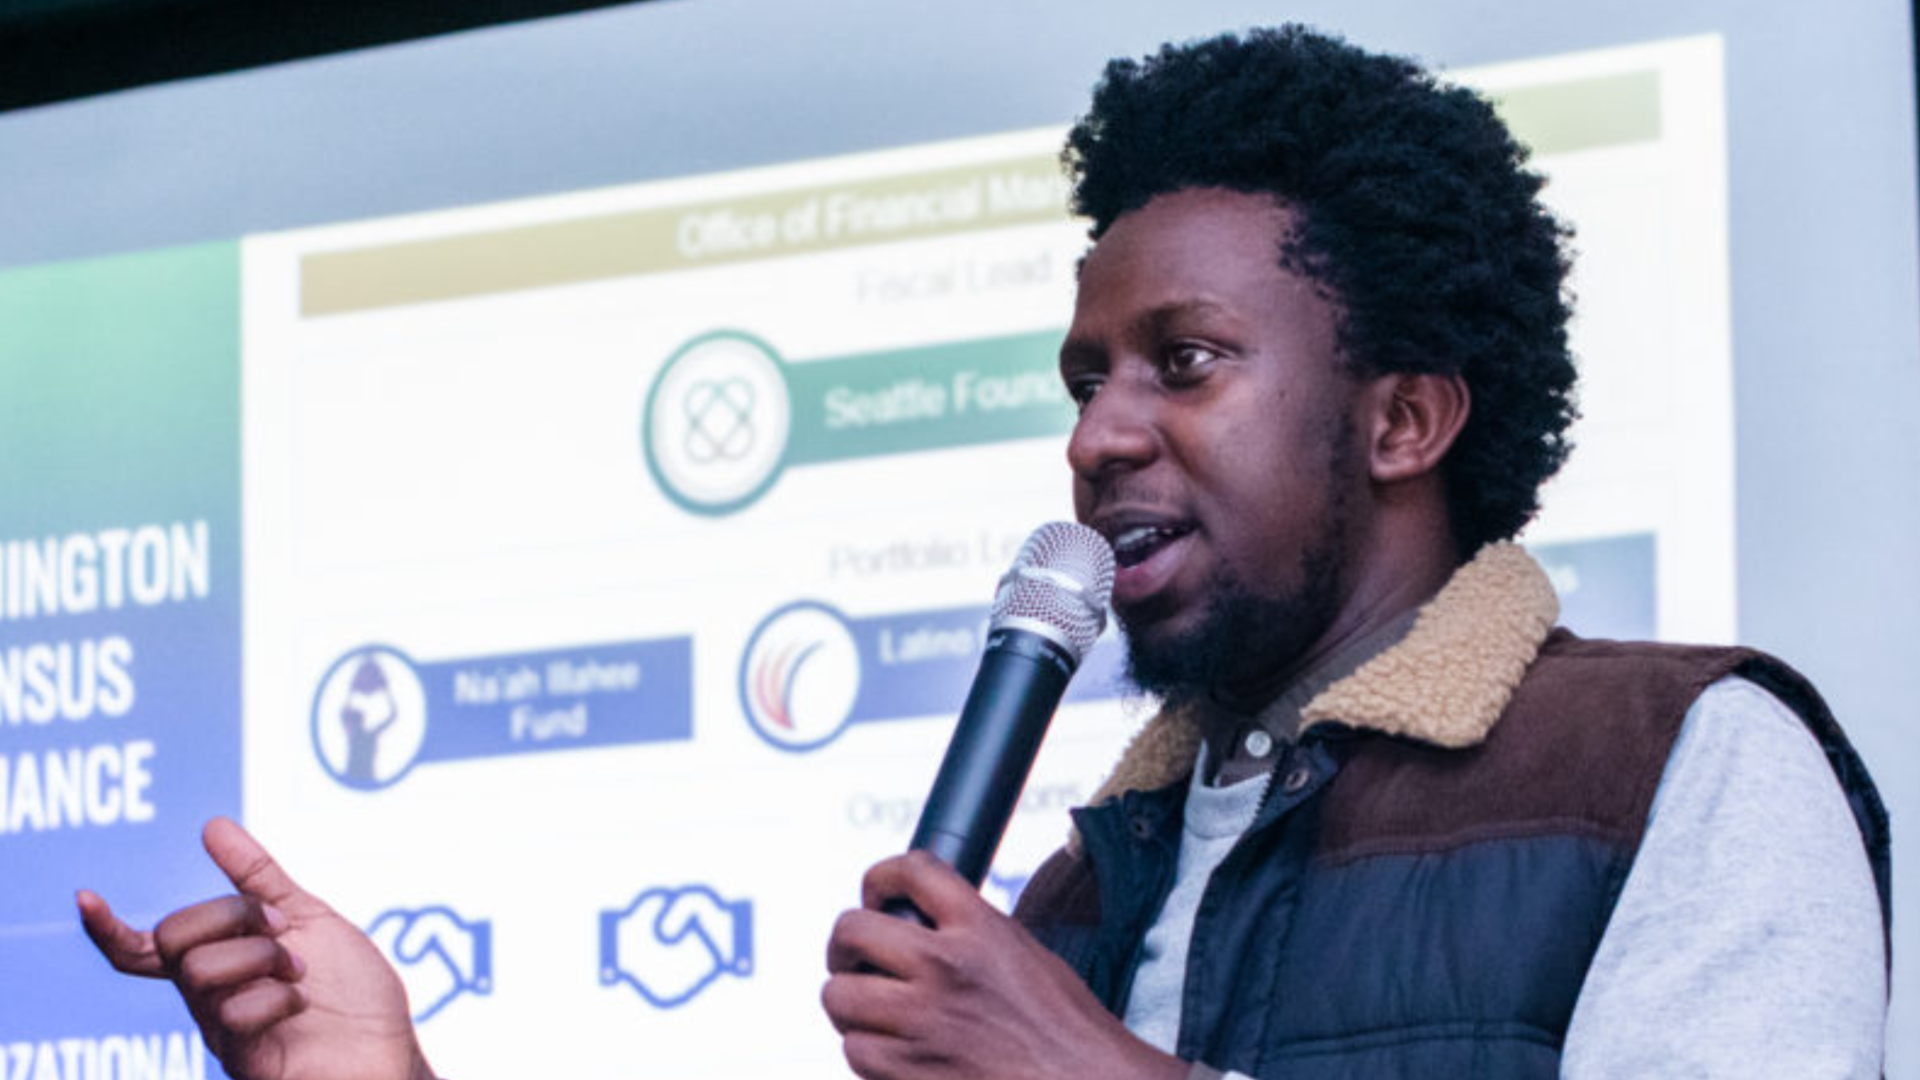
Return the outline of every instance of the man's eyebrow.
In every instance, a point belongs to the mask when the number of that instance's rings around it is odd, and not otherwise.
[[[1225,304],[1203,297],[1165,302],[1139,314],[1124,328],[1128,334],[1151,338],[1165,335],[1177,324],[1187,319],[1229,316],[1232,310]],[[1109,350],[1106,345],[1093,340],[1069,336],[1062,343],[1059,354],[1060,365],[1064,368],[1070,365],[1082,367],[1106,363]]]
[[[1104,363],[1108,351],[1104,347],[1089,341],[1067,337],[1061,344],[1058,356],[1058,364],[1061,369],[1094,367]]]
[[[1183,318],[1225,315],[1230,313],[1228,306],[1207,298],[1199,297],[1190,299],[1169,302],[1157,306],[1142,314],[1136,322],[1143,328],[1159,331],[1163,331],[1171,324]]]

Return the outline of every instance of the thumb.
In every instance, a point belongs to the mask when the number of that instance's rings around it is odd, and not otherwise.
[[[235,822],[225,817],[214,817],[203,830],[203,843],[209,855],[240,893],[281,906],[308,898],[308,894],[291,879],[261,844]]]

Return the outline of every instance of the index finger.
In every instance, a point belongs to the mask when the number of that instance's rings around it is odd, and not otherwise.
[[[192,949],[213,942],[246,937],[274,937],[286,928],[286,920],[256,898],[239,895],[228,895],[203,901],[170,914],[155,927],[152,936],[163,970],[170,974],[177,969],[182,957]]]
[[[862,882],[863,907],[882,910],[890,900],[908,899],[938,927],[962,921],[984,908],[991,909],[975,888],[951,867],[924,851],[910,851],[905,854],[888,858],[870,868]]]

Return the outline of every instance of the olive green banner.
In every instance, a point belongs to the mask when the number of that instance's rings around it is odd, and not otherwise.
[[[823,185],[715,201],[623,212],[379,246],[310,254],[301,260],[300,315],[314,317],[627,276],[669,272],[900,240],[1035,223],[1067,221],[1065,183],[1055,156],[1041,155],[834,185]]]
[[[1643,70],[1562,82],[1533,85],[1489,94],[1500,116],[1518,141],[1530,148],[1535,155],[1549,155],[1659,140],[1662,131],[1660,72]]]
[[[838,184],[823,185],[306,255],[301,262],[299,309],[302,317],[317,317],[620,277],[678,271],[976,230],[1068,220],[1066,183],[1055,155],[1043,154]],[[1660,73],[1647,70],[1509,89],[1490,96],[1518,139],[1542,155],[1655,140],[1661,133]]]

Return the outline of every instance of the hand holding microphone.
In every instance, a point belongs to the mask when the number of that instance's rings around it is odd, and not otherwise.
[[[842,1050],[854,1073],[863,1077],[941,1076],[1186,1077],[1191,1066],[1134,1038],[1068,966],[1011,918],[989,905],[977,892],[1024,785],[1049,720],[1071,675],[1101,633],[1114,570],[1110,548],[1099,534],[1078,525],[1050,524],[1033,533],[998,588],[981,664],[907,853],[870,868],[863,884],[863,908],[843,913],[828,943],[828,978],[821,1004],[843,1039]]]
[[[1049,722],[1072,675],[1102,632],[1114,573],[1112,550],[1100,533],[1075,523],[1055,522],[1041,526],[1028,538],[996,589],[981,663],[909,847],[934,854],[977,888],[982,882],[1023,788]],[[888,906],[888,911],[925,921],[904,899]]]

